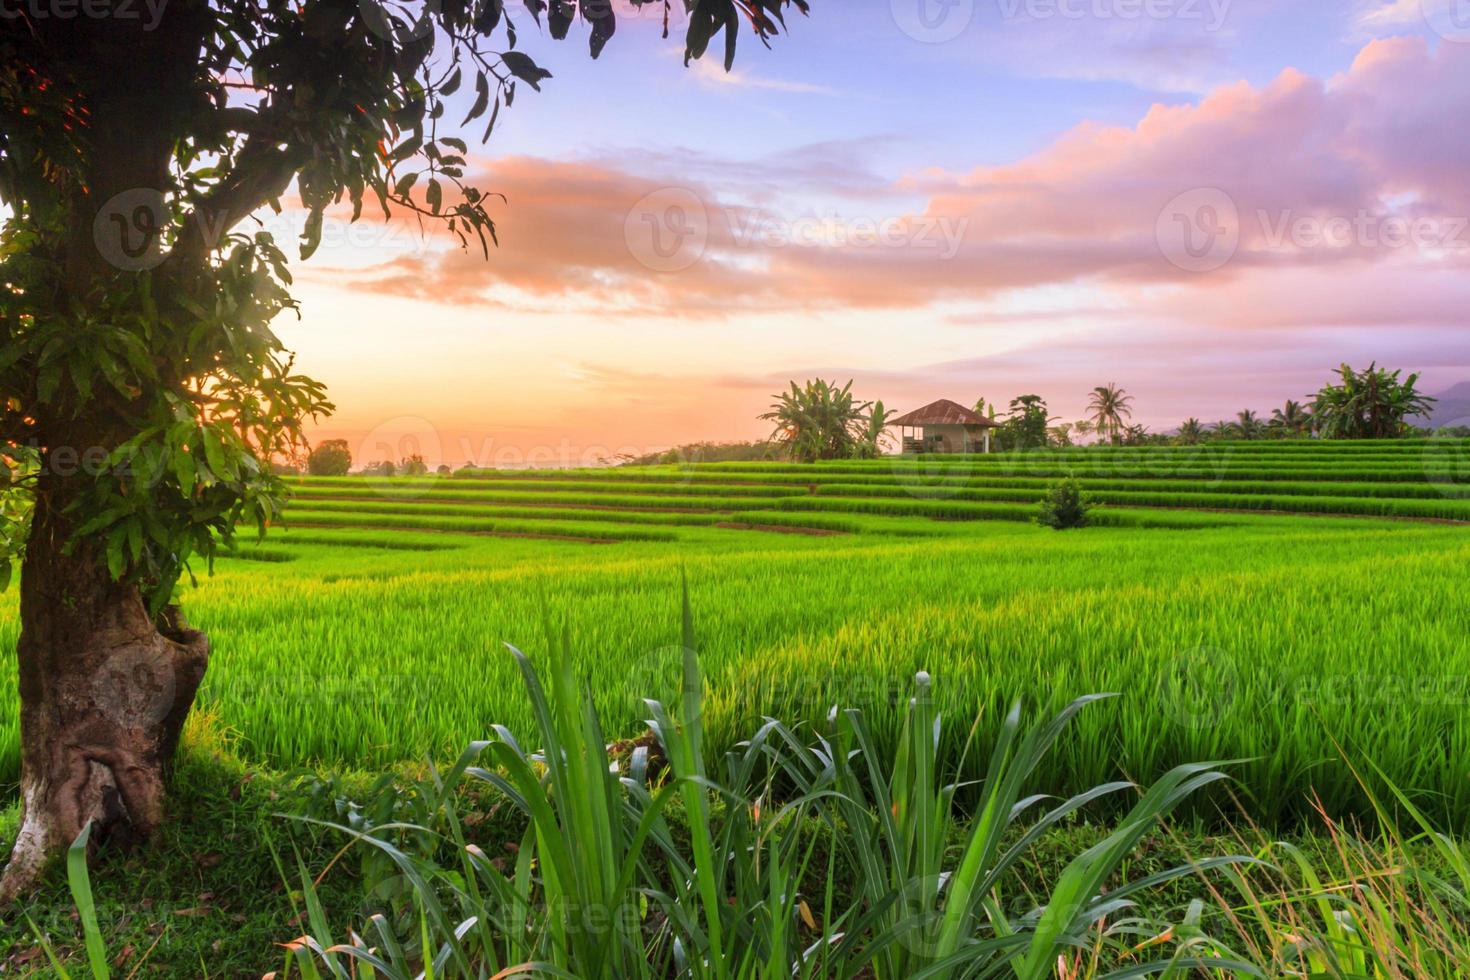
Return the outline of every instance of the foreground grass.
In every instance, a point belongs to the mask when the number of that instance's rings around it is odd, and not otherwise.
[[[564,816],[530,836],[521,810],[486,782],[466,780],[438,804],[440,780],[423,767],[401,767],[391,782],[375,774],[271,773],[252,769],[233,757],[233,743],[207,715],[190,725],[172,804],[174,816],[152,848],[142,854],[104,853],[90,885],[97,899],[98,937],[115,977],[255,978],[284,964],[287,976],[314,959],[298,936],[318,937],[327,946],[328,930],[409,904],[407,943],[418,940],[413,892],[379,850],[353,838],[362,832],[414,855],[411,866],[446,887],[464,887],[456,871],[454,837],[482,856],[486,870],[519,867],[534,842],[590,830]],[[1229,835],[1209,834],[1190,820],[1163,822],[1138,839],[1100,882],[1100,895],[1153,876],[1166,879],[1100,918],[1056,961],[1057,976],[1092,977],[1110,968],[1186,956],[1243,964],[1209,976],[1450,977],[1470,953],[1470,906],[1463,899],[1469,851],[1449,838],[1431,840],[1411,815],[1403,831],[1376,834],[1321,821],[1310,831],[1279,838],[1240,823]],[[754,825],[764,827],[770,862],[782,835],[811,840],[791,884],[800,904],[788,910],[798,947],[820,942],[819,923],[832,916],[831,897],[858,894],[870,878],[850,848],[827,845],[852,838],[851,826],[833,836],[814,814],[783,817],[782,797],[763,795]],[[36,935],[72,978],[91,976],[81,925],[60,871],[24,905],[0,914],[0,971],[7,976],[52,977],[58,974]],[[1036,837],[995,884],[995,895],[1013,915],[1047,904],[1079,855],[1096,850],[1116,834],[1116,822],[1097,819],[1085,806]],[[941,840],[918,847],[897,880],[922,888],[925,853],[950,865],[968,848],[974,828],[967,817],[945,825]],[[664,811],[677,845],[687,849],[691,814],[678,797]],[[1262,862],[1165,877],[1180,866],[1251,854]],[[392,822],[412,820],[450,835],[429,846]],[[1012,849],[1051,802],[1002,835],[1001,849]],[[716,801],[710,818],[716,829],[737,816]],[[921,798],[904,795],[893,812],[903,815]],[[927,955],[927,946],[904,943],[905,955]],[[0,828],[12,830],[14,810],[0,818]]]

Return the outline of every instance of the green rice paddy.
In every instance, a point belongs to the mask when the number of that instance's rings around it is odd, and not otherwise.
[[[190,620],[210,634],[215,652],[200,700],[238,734],[244,756],[279,769],[308,764],[367,769],[451,754],[498,723],[529,732],[530,718],[506,641],[540,655],[548,629],[570,628],[580,671],[616,735],[641,731],[645,696],[670,697],[678,677],[679,579],[688,573],[709,688],[706,719],[715,742],[727,744],[761,715],[819,722],[833,704],[863,707],[877,732],[891,736],[916,670],[935,674],[946,714],[994,725],[1014,697],[1054,708],[1082,693],[1112,691],[1120,696],[1086,713],[1042,770],[1051,790],[1074,791],[1122,774],[1147,781],[1180,761],[1240,759],[1238,788],[1256,819],[1287,823],[1308,812],[1315,792],[1329,813],[1367,812],[1363,795],[1337,746],[1374,763],[1428,808],[1463,825],[1470,813],[1470,587],[1470,442],[1400,440],[1390,443],[1271,442],[796,465],[745,463],[537,472],[478,471],[449,478],[298,480],[284,525],[225,559],[182,597]],[[1092,528],[1060,534],[1028,523],[1047,484],[1074,474],[1099,506]],[[0,719],[0,780],[17,778],[14,707]],[[13,649],[17,617],[11,595],[0,612],[0,642]],[[0,705],[15,705],[13,660],[0,675]]]

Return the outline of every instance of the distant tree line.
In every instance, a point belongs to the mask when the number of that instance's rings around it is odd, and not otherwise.
[[[1205,423],[1195,417],[1186,418],[1173,432],[1155,433],[1132,421],[1133,397],[1113,382],[1089,391],[1086,418],[1061,423],[1041,396],[1030,392],[1011,399],[1003,416],[994,403],[979,398],[973,411],[995,423],[991,444],[999,451],[1070,447],[1092,435],[1098,443],[1115,446],[1194,445],[1214,440],[1320,438],[1343,439],[1390,438],[1430,431],[1414,427],[1408,419],[1429,414],[1436,400],[1418,391],[1419,375],[1379,368],[1375,363],[1360,372],[1343,363],[1332,380],[1307,401],[1289,400],[1265,417],[1244,408],[1232,419]],[[894,415],[881,401],[864,401],[853,395],[853,380],[843,384],[814,378],[773,395],[773,404],[758,417],[775,425],[771,436],[765,441],[697,442],[639,455],[624,454],[604,462],[621,466],[782,459],[804,461],[875,458],[893,445],[886,430]],[[318,443],[302,463],[277,467],[288,472],[305,472],[314,476],[345,476],[352,472],[353,461],[347,440],[335,439]],[[424,476],[430,469],[421,454],[397,460],[370,461],[357,472],[365,476]],[[1441,429],[1445,434],[1470,437],[1470,429]],[[457,475],[473,474],[477,468],[468,462]],[[450,466],[439,465],[439,475],[451,475]]]
[[[1343,363],[1334,378],[1307,401],[1288,400],[1267,417],[1245,408],[1233,418],[1207,424],[1192,416],[1171,432],[1155,433],[1132,421],[1133,397],[1113,382],[1089,391],[1086,418],[1065,423],[1050,414],[1046,401],[1038,394],[1023,394],[1009,401],[1005,415],[998,415],[996,405],[981,397],[973,411],[995,423],[991,444],[1000,451],[1069,447],[1091,435],[1101,444],[1120,446],[1197,444],[1209,441],[1306,438],[1355,439],[1402,437],[1431,430],[1414,426],[1409,419],[1429,414],[1436,400],[1418,390],[1419,375],[1381,368],[1374,363],[1360,372]],[[776,425],[768,443],[730,444],[749,447],[747,458],[761,458],[773,454],[801,462],[878,456],[889,444],[884,429],[892,417],[881,401],[865,402],[853,395],[851,379],[843,386],[817,378],[801,384],[792,381],[760,418]]]

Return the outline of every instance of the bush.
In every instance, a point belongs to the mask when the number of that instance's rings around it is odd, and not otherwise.
[[[348,474],[352,460],[347,440],[326,440],[312,450],[307,459],[307,472],[314,476],[344,476]]]
[[[1085,527],[1088,523],[1088,513],[1091,506],[1076,479],[1070,477],[1051,485],[1041,503],[1036,519],[1038,524],[1060,530]]]

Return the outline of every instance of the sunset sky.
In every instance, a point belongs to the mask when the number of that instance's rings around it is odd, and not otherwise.
[[[296,269],[302,320],[278,324],[304,370],[327,382],[339,412],[313,435],[348,438],[360,463],[416,444],[430,462],[497,464],[580,462],[700,439],[750,439],[769,432],[756,418],[787,378],[855,379],[857,393],[903,411],[940,397],[1001,402],[1035,391],[1065,420],[1080,418],[1089,388],[1114,381],[1134,394],[1135,420],[1160,431],[1191,415],[1210,421],[1308,395],[1341,360],[1422,370],[1431,393],[1470,378],[1470,15],[1457,19],[1456,0],[817,0],[767,52],[748,36],[730,76],[714,61],[688,68],[651,11],[626,16],[599,62],[586,58],[584,24],[571,42],[551,44],[521,15],[522,45],[555,74],[539,94],[524,87],[485,147],[471,123],[473,184],[507,195],[494,209],[502,245],[487,260],[436,231],[373,219],[328,225],[322,250]]]

